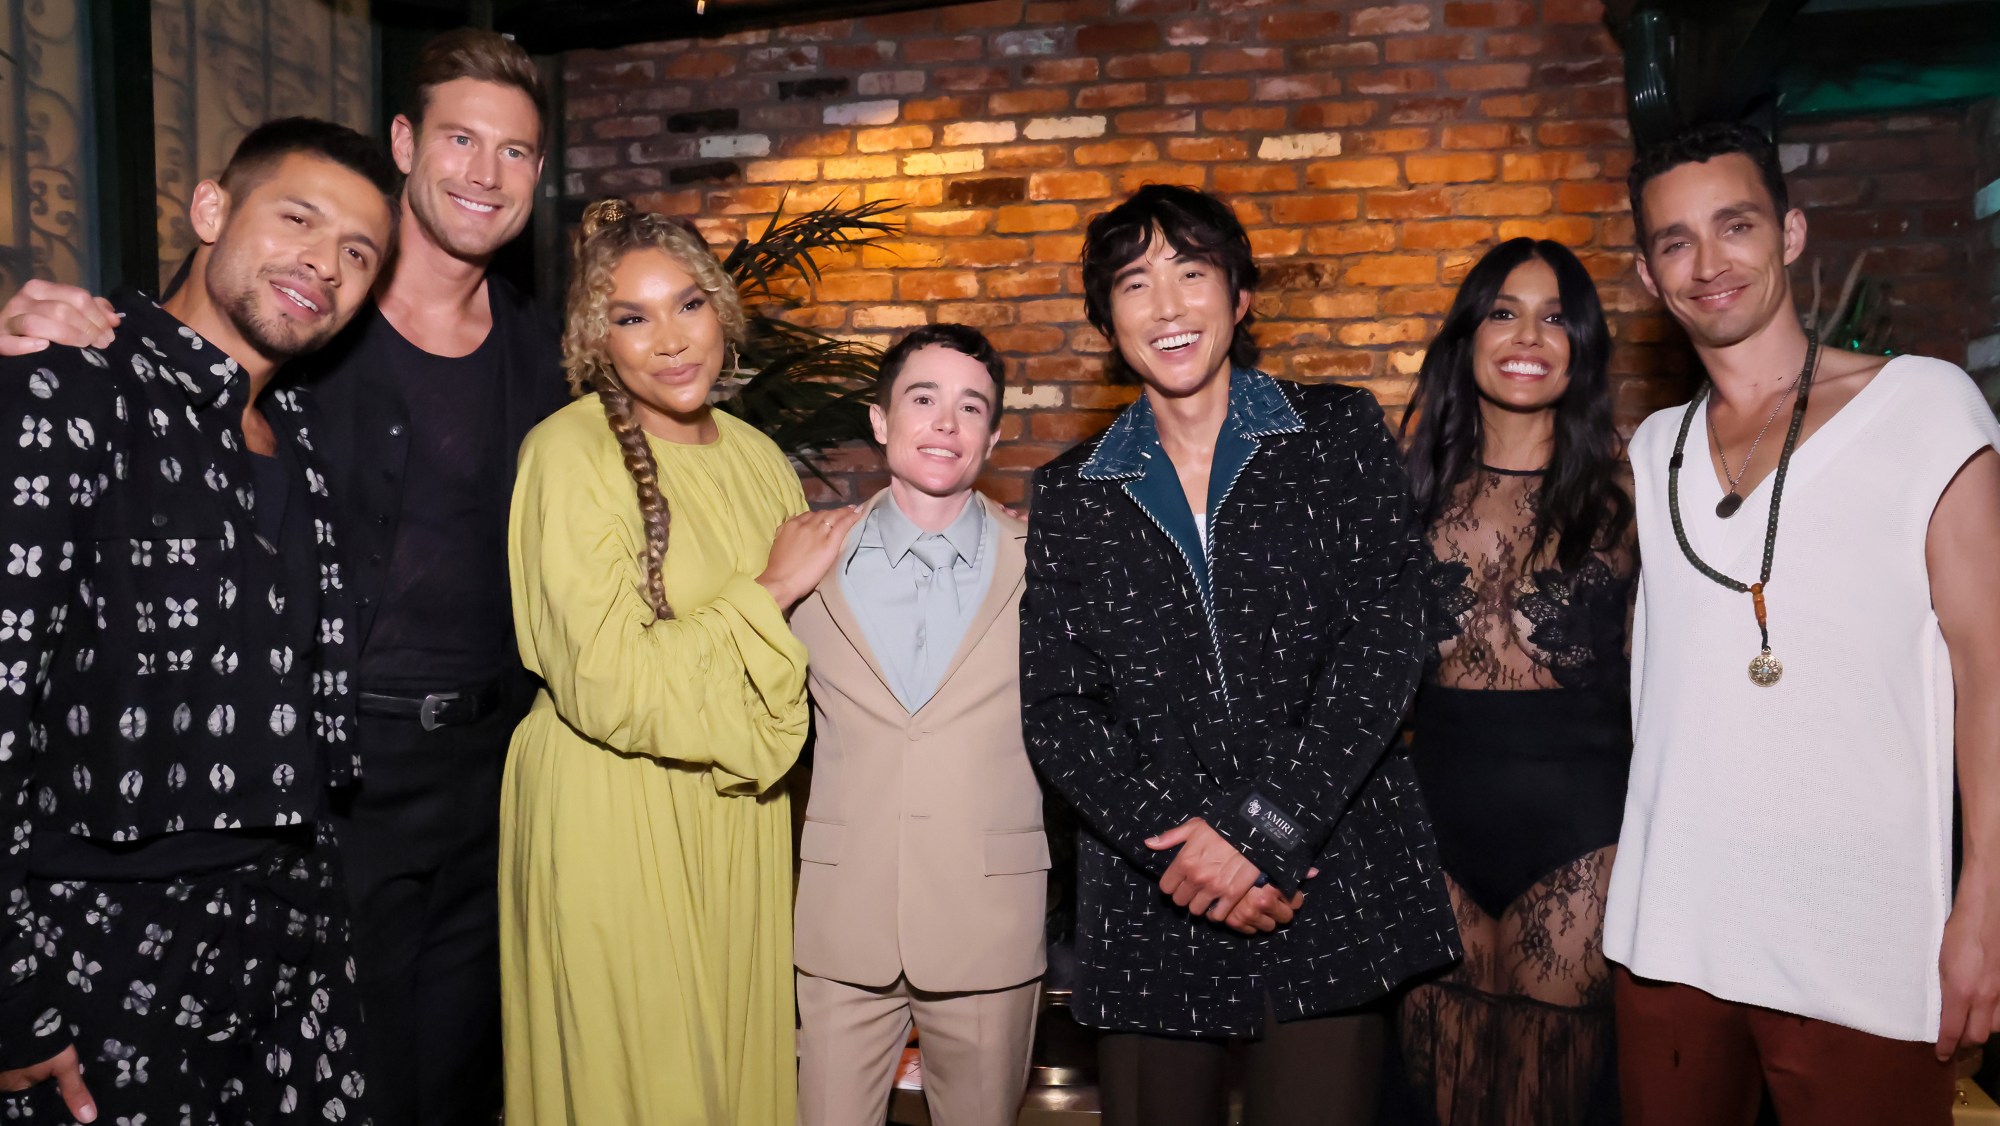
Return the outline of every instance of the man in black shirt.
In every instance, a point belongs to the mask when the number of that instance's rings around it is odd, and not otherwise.
[[[529,429],[568,400],[555,324],[487,268],[495,252],[526,227],[541,166],[543,89],[532,61],[518,46],[491,32],[463,29],[438,37],[421,52],[408,114],[396,119],[391,144],[405,181],[399,254],[352,325],[326,350],[287,368],[284,383],[311,388],[323,413],[318,435],[343,533],[346,585],[357,601],[351,637],[361,647],[356,680],[366,780],[334,804],[354,913],[356,962],[369,1028],[370,1109],[378,1126],[490,1125],[500,1100],[497,870],[499,783],[509,737],[532,697],[513,642],[504,545],[516,450]],[[42,284],[0,307],[0,355],[33,347],[25,332],[60,329],[59,342],[87,343],[113,326],[87,293]]]
[[[5,911],[0,957],[0,1117],[124,1122],[361,1120],[363,1079],[347,917],[324,794],[354,781],[351,607],[336,551],[335,520],[304,394],[268,389],[281,361],[326,344],[363,304],[397,230],[393,171],[368,139],[339,125],[295,117],[253,130],[220,178],[197,186],[189,215],[199,241],[187,284],[163,306],[129,291],[112,299],[123,325],[104,348],[57,347],[0,363],[0,419],[19,420],[19,440],[0,444],[0,536],[8,561],[0,575],[0,839]]]

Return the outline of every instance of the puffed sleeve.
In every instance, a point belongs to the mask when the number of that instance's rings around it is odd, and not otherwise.
[[[674,605],[675,618],[659,621],[639,590],[638,543],[628,513],[637,503],[621,468],[613,479],[569,418],[559,415],[533,433],[524,445],[512,505],[509,540],[515,622],[523,663],[544,681],[560,716],[577,732],[611,750],[712,767],[718,790],[758,794],[778,782],[795,762],[807,733],[806,650],[790,631],[782,609],[751,574],[730,573],[705,605]],[[786,499],[793,512],[805,506],[800,496]]]

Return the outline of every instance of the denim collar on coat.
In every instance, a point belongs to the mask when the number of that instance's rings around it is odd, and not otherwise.
[[[1240,366],[1232,369],[1228,413],[1223,429],[1253,440],[1276,434],[1294,433],[1303,429],[1302,422],[1276,379],[1258,370]],[[1144,476],[1146,450],[1157,445],[1157,431],[1150,400],[1143,394],[1108,427],[1096,451],[1079,472],[1084,479],[1113,480]]]

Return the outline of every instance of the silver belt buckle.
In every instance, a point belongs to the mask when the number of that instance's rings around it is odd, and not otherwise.
[[[437,718],[438,711],[444,703],[461,698],[462,693],[457,692],[427,694],[421,703],[419,719],[421,728],[426,731],[433,731],[442,725]]]

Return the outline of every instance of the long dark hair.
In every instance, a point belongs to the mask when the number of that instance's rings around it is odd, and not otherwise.
[[[1559,243],[1522,237],[1509,240],[1491,250],[1469,271],[1424,358],[1403,427],[1407,441],[1406,458],[1417,509],[1427,529],[1447,510],[1458,487],[1480,470],[1483,435],[1480,396],[1473,373],[1473,340],[1512,271],[1533,257],[1548,264],[1556,276],[1565,332],[1569,340],[1568,387],[1557,404],[1552,455],[1539,484],[1535,538],[1528,557],[1535,558],[1553,535],[1558,566],[1574,568],[1590,550],[1608,548],[1622,536],[1632,520],[1632,503],[1615,478],[1620,446],[1608,384],[1609,334],[1595,283],[1573,253]]]

